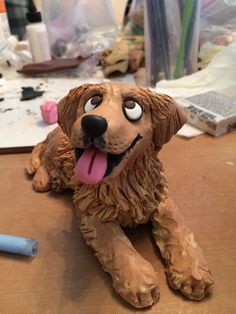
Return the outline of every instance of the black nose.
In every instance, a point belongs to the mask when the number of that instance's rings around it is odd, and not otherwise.
[[[87,115],[83,117],[81,121],[82,128],[86,135],[87,135],[93,138],[96,138],[102,135],[103,135],[106,130],[108,125],[106,120],[103,117],[95,115]]]

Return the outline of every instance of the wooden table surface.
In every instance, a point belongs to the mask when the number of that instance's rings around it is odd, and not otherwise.
[[[165,168],[172,196],[184,214],[198,241],[204,250],[214,275],[215,285],[212,296],[201,302],[188,301],[170,289],[165,279],[164,268],[160,255],[151,238],[150,225],[142,226],[126,232],[136,248],[152,264],[159,274],[159,285],[161,294],[159,302],[151,308],[144,310],[134,309],[113,292],[110,277],[103,272],[91,249],[87,247],[78,230],[73,209],[71,193],[59,195],[52,193],[37,193],[33,191],[30,181],[24,173],[24,167],[28,154],[0,155],[0,207],[1,211],[0,226],[1,233],[30,237],[40,240],[41,250],[38,256],[33,259],[0,253],[0,313],[115,313],[133,313],[140,312],[170,314],[207,313],[217,314],[236,313],[236,132],[216,138],[205,135],[189,140],[178,137],[173,138],[161,151],[160,156]]]

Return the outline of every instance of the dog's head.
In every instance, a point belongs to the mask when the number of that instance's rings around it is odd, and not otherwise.
[[[157,150],[171,138],[181,127],[185,122],[185,117],[172,99],[168,96],[155,93],[146,88],[140,87],[134,85],[107,83],[101,84],[86,84],[71,90],[68,95],[61,100],[58,107],[59,119],[59,124],[70,139],[72,147],[75,149],[76,163],[75,173],[77,178],[82,182],[86,184],[97,184],[106,178],[115,178],[124,168],[131,167],[136,158],[151,145]]]

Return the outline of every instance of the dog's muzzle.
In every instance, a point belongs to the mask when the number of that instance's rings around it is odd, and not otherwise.
[[[139,134],[133,141],[129,147],[123,152],[119,154],[114,154],[105,152],[100,150],[93,146],[86,149],[79,148],[75,148],[76,165],[75,168],[75,175],[78,180],[85,184],[98,184],[104,177],[109,176],[114,168],[121,162],[124,157],[135,145],[142,137]]]

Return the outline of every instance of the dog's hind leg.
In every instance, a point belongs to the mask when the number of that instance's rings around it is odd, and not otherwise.
[[[26,172],[30,175],[31,175],[35,174],[36,170],[40,167],[41,163],[41,160],[40,155],[42,151],[44,143],[43,142],[38,144],[37,144],[34,148],[30,156],[27,161],[26,168]]]
[[[113,286],[116,292],[124,298],[129,303],[138,308],[148,307],[157,302],[159,295],[157,275],[151,264],[144,259],[134,248],[129,240],[125,235],[119,225],[115,222],[109,222],[105,223],[97,221],[96,217],[84,215],[79,218],[80,229],[88,245],[94,249],[95,253],[106,272],[111,274],[113,281]]]
[[[42,164],[37,170],[34,176],[33,181],[33,186],[36,191],[40,192],[44,192],[50,190],[51,186],[51,180],[48,173],[46,169]]]
[[[185,224],[184,220],[177,207],[170,198],[167,197],[159,204],[158,209],[153,215],[152,219],[153,223],[153,235],[156,242],[167,265],[167,278],[171,287],[182,292],[187,297],[194,300],[201,300],[210,292],[213,285],[213,280],[209,268],[202,251],[195,240],[192,232]]]
[[[46,145],[45,141],[36,145],[27,161],[26,166],[26,170],[27,174],[32,175],[33,175],[33,186],[36,191],[41,192],[47,191],[50,189],[51,185],[51,181],[48,173],[44,165],[43,166],[42,155]]]
[[[51,181],[48,173],[44,165],[43,164],[42,155],[45,149],[46,144],[46,140],[36,145],[27,161],[26,166],[26,171],[29,175],[33,175],[33,186],[36,191],[41,192],[48,191],[51,187]]]
[[[74,170],[74,165],[73,152],[68,138],[61,128],[57,127],[51,132],[48,135],[44,142],[37,144],[31,154],[27,162],[26,169],[27,173],[34,176],[33,179],[33,186],[35,190],[41,192],[49,190],[60,192],[65,189],[72,188],[74,183],[73,178]]]

